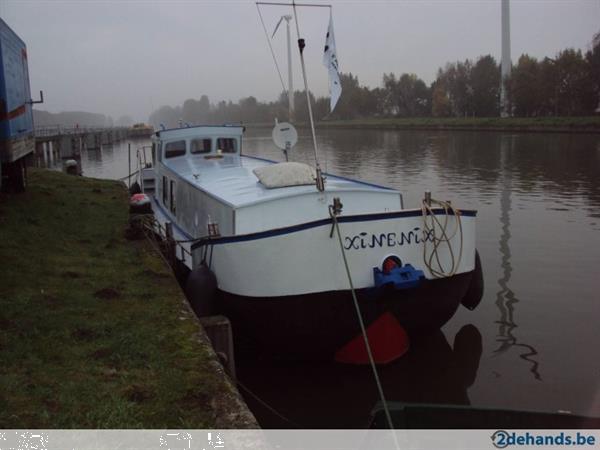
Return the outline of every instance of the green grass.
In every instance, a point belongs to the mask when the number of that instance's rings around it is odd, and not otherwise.
[[[348,120],[336,120],[320,122],[318,127],[345,128],[362,128],[395,129],[411,128],[434,129],[510,130],[523,131],[544,131],[549,132],[553,131],[568,132],[600,132],[600,116],[592,117],[563,117],[505,118],[494,117],[484,118],[383,118]]]
[[[123,236],[128,220],[127,192],[121,183],[70,176],[55,172],[35,170],[30,173],[30,186],[25,194],[0,196],[0,325],[0,428],[215,428],[223,402],[234,393],[232,386],[215,368],[213,357],[206,343],[198,340],[198,325],[183,303],[184,298],[171,272],[145,241],[128,242]]]

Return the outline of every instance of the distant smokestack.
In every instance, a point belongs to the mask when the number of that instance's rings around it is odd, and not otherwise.
[[[501,117],[506,117],[510,115],[509,107],[505,85],[505,80],[510,76],[511,68],[510,31],[510,17],[509,0],[501,0],[501,15],[502,37],[502,47],[501,70]]]

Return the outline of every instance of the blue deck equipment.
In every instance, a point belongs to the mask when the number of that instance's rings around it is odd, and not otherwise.
[[[406,264],[401,267],[395,267],[386,273],[377,267],[373,268],[375,287],[378,288],[388,285],[392,285],[397,290],[413,288],[418,286],[424,277],[423,271],[416,269],[410,264]]]

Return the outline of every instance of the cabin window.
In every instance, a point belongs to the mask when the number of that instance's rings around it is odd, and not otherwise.
[[[151,147],[152,159],[152,164],[154,168],[156,165],[156,144],[157,143],[153,142]]]
[[[162,199],[163,205],[167,206],[168,192],[168,182],[166,177],[164,175],[162,178]]]
[[[170,158],[185,155],[186,151],[186,143],[185,139],[180,141],[176,141],[167,143],[165,147],[165,158]]]
[[[174,215],[176,212],[175,191],[175,182],[174,180],[170,180],[170,210]]]
[[[212,142],[210,138],[197,138],[199,139],[194,139],[190,141],[190,151],[192,154],[203,153],[211,153],[211,142]]]
[[[221,150],[224,153],[236,153],[237,151],[237,140],[234,138],[217,138],[217,150]]]

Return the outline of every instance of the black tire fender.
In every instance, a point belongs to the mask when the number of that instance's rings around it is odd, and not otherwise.
[[[216,311],[217,285],[217,280],[214,274],[205,264],[201,264],[190,272],[187,278],[185,286],[185,294],[192,308],[198,317],[202,317],[215,315]]]

